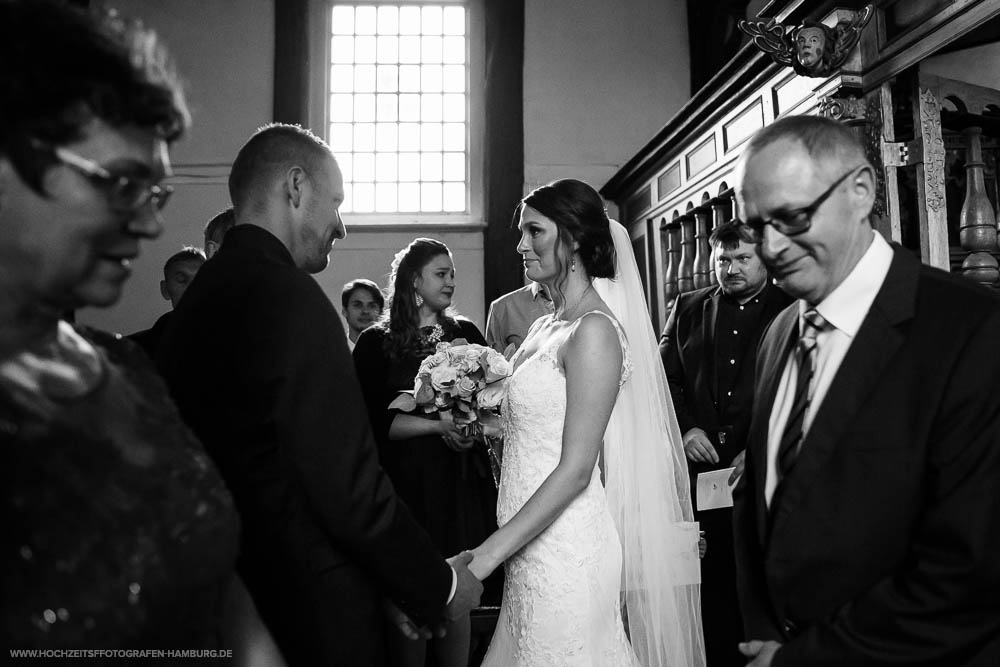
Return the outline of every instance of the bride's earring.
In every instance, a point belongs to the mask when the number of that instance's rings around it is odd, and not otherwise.
[[[423,298],[420,294],[416,294],[415,297],[415,303],[418,308],[422,306],[424,302]]]
[[[571,271],[574,272],[576,271],[576,258],[575,255],[572,259],[571,264]]]

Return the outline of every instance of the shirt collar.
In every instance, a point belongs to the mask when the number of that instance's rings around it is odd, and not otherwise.
[[[541,294],[543,300],[548,301],[550,300],[547,295],[544,291],[542,285],[536,282],[531,282],[529,286],[530,291],[533,299],[537,299]]]
[[[865,253],[845,279],[822,301],[816,307],[817,312],[832,326],[853,338],[857,333],[888,273],[893,255],[892,248],[881,235],[873,230],[873,241]],[[801,319],[808,307],[804,301],[800,301],[800,331],[803,325]]]

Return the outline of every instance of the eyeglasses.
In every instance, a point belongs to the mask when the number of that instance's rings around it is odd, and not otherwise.
[[[106,191],[109,204],[115,210],[126,212],[134,211],[150,204],[155,212],[161,211],[166,205],[173,191],[171,186],[152,183],[146,180],[113,174],[97,163],[62,147],[51,147],[52,153],[61,163],[74,169],[99,185]]]
[[[833,184],[808,206],[788,211],[776,213],[773,218],[765,220],[759,217],[746,220],[742,222],[749,227],[758,235],[762,235],[765,226],[771,225],[784,236],[794,236],[804,233],[810,229],[813,217],[816,212],[838,187],[850,176],[867,165],[858,165],[837,179]]]

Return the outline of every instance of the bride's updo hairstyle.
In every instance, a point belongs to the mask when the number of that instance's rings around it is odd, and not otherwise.
[[[575,241],[578,245],[579,257],[589,277],[594,278],[613,278],[615,274],[615,252],[608,215],[601,197],[590,185],[574,179],[560,179],[535,189],[522,200],[515,213],[515,222],[524,206],[530,207],[556,224],[561,242],[556,249],[556,258],[560,276],[559,285],[563,283],[569,270],[570,258],[563,256],[564,250],[572,248]]]

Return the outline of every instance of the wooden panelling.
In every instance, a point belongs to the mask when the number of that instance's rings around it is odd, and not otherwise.
[[[657,187],[658,199],[662,199],[677,190],[681,185],[680,162],[673,164],[662,174],[657,178]]]
[[[787,78],[772,88],[773,102],[775,116],[779,116],[787,113],[813,94],[817,83],[816,79],[798,76],[792,73]]]
[[[714,133],[708,137],[708,138],[685,155],[687,177],[689,179],[698,174],[713,164],[717,158],[716,142]]]
[[[626,203],[622,217],[625,221],[631,222],[637,219],[641,213],[650,207],[651,203],[651,187],[648,185],[638,192],[632,197]]]
[[[723,125],[723,146],[724,154],[728,152],[745,141],[757,130],[764,126],[764,112],[762,99],[758,96],[750,105],[731,120]]]

